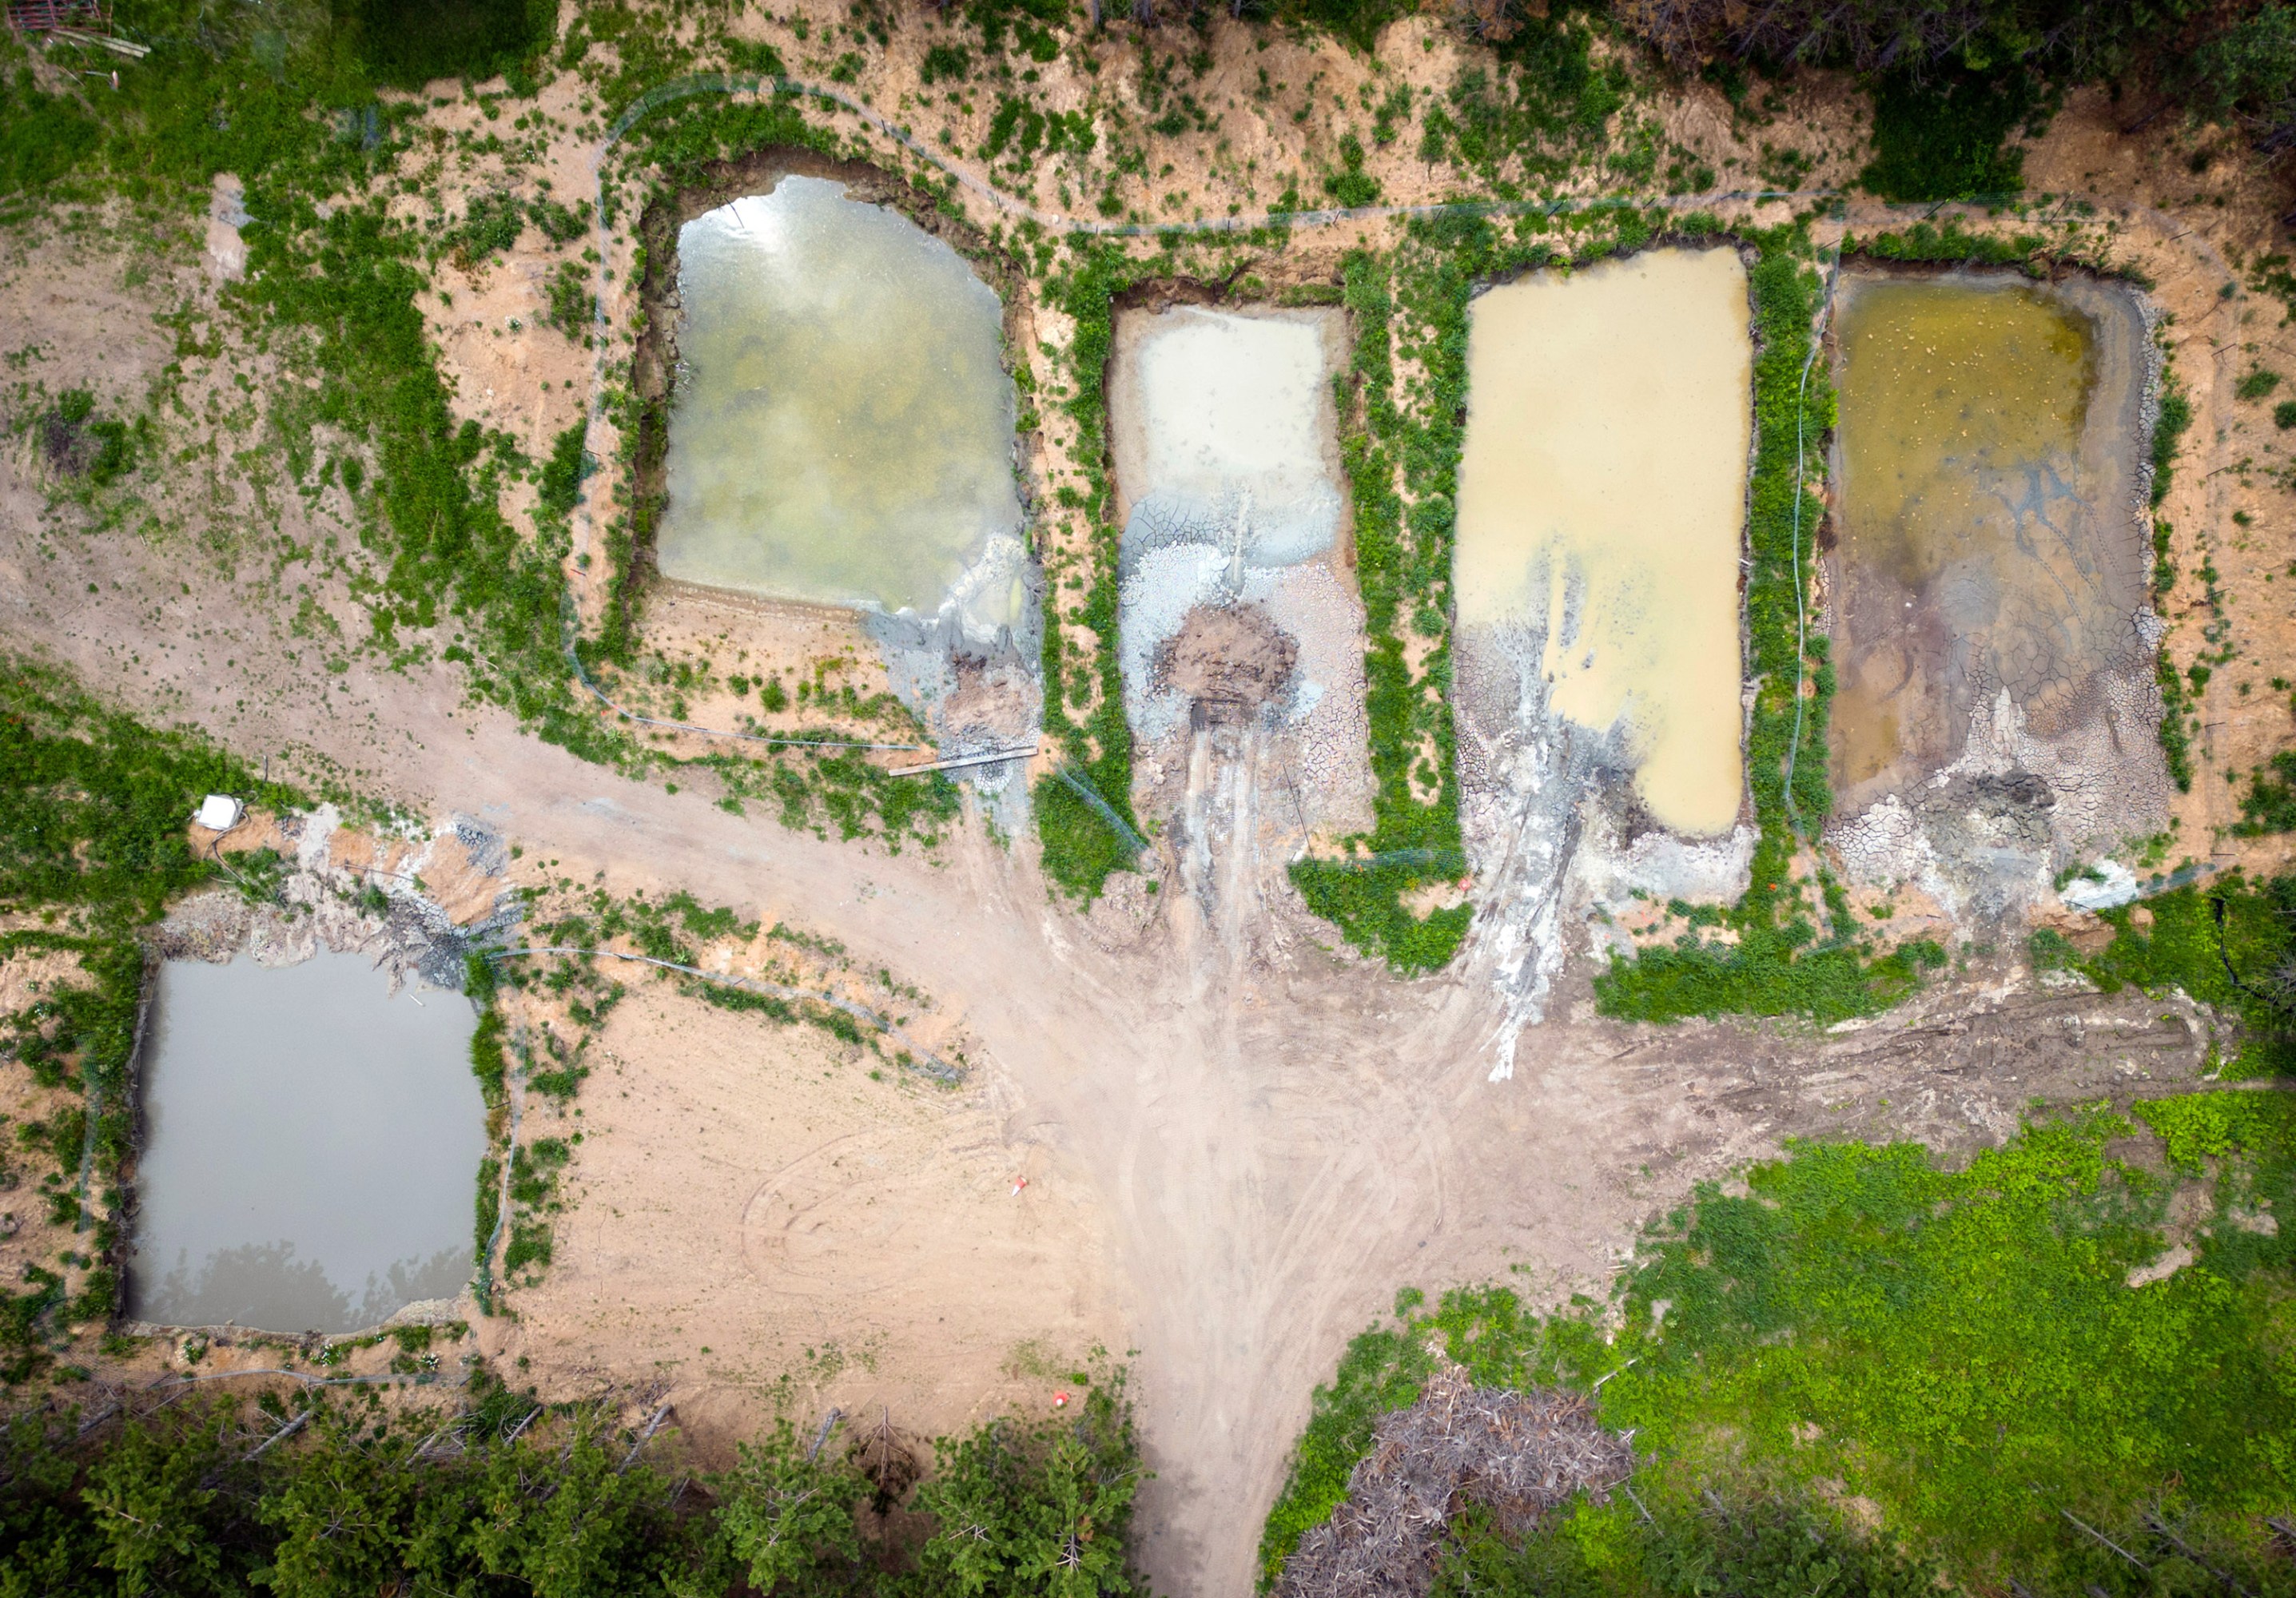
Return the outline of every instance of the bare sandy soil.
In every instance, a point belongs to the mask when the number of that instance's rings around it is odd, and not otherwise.
[[[898,1400],[933,1421],[1040,1395],[1019,1344],[1070,1356],[1112,1332],[1136,1352],[1137,1390],[1155,1481],[1144,1497],[1144,1560],[1171,1591],[1237,1594],[1313,1383],[1399,1287],[1505,1275],[1539,1303],[1603,1287],[1644,1217],[1792,1133],[1890,1133],[1960,1150],[2005,1137],[2028,1102],[2161,1091],[2201,1069],[2205,1026],[2144,1001],[2021,993],[2013,976],[1967,984],[1837,1040],[1727,1026],[1636,1030],[1574,1018],[1526,1032],[1511,1083],[1488,1083],[1482,1046],[1498,1018],[1475,969],[1407,985],[1295,937],[1280,963],[1202,935],[1186,895],[1134,929],[1107,912],[1083,921],[1048,903],[1030,865],[969,832],[931,859],[833,847],[600,773],[487,717],[455,713],[448,682],[389,678],[387,714],[426,749],[390,773],[395,791],[476,812],[578,881],[601,870],[615,889],[680,885],[764,921],[795,914],[932,993],[978,1045],[979,1095],[944,1102],[883,1088],[800,1036],[646,1000],[609,1036],[613,1064],[584,1090],[586,1138],[561,1261],[497,1338],[552,1386],[657,1381],[704,1431],[748,1423],[788,1353],[835,1342],[849,1361],[810,1395],[855,1409]]]
[[[830,844],[585,765],[465,701],[458,676],[416,659],[397,672],[340,643],[359,621],[342,588],[358,559],[338,493],[275,492],[233,466],[234,372],[266,375],[253,356],[185,356],[186,429],[209,448],[138,514],[84,509],[18,440],[0,463],[0,638],[70,665],[91,686],[161,722],[194,721],[248,756],[283,755],[430,816],[472,814],[524,850],[510,881],[598,880],[613,892],[674,890],[825,934],[934,998],[939,1024],[965,1036],[974,1076],[956,1093],[875,1080],[849,1050],[636,985],[584,1091],[556,1262],[481,1340],[549,1389],[660,1384],[697,1440],[721,1448],[777,1405],[889,1406],[913,1430],[1033,1403],[1095,1341],[1132,1357],[1150,1463],[1140,1556],[1159,1589],[1226,1597],[1250,1590],[1252,1551],[1315,1383],[1398,1289],[1503,1277],[1542,1306],[1605,1287],[1644,1219],[1795,1134],[1921,1137],[1952,1153],[2001,1141],[2030,1104],[2172,1091],[2203,1069],[2210,1026],[2187,1005],[2042,990],[1988,960],[1894,1014],[1838,1036],[1742,1024],[1630,1028],[1593,1020],[1583,971],[1562,976],[1546,1023],[1521,1034],[1510,1081],[1487,1080],[1500,1015],[1481,934],[1453,971],[1406,984],[1351,958],[1266,871],[1245,896],[1206,896],[1173,849],[1083,916],[1049,899],[1026,840],[1009,851],[970,824],[932,855]],[[2288,701],[2264,682],[2296,657],[2285,566],[2296,551],[2296,510],[2264,469],[2287,456],[2267,415],[2231,397],[2251,361],[2296,361],[2276,303],[2247,293],[2230,264],[2276,244],[2274,194],[2236,156],[2203,184],[2170,131],[2122,141],[2100,100],[2078,96],[2028,161],[2036,187],[2100,190],[2097,241],[2150,273],[2198,414],[2168,507],[2185,572],[2171,648],[2186,660],[2207,615],[2193,572],[2212,553],[2240,658],[2209,685],[2205,765],[2179,812],[2185,848],[2262,865],[2285,862],[2284,841],[2231,848],[2213,833],[2236,812],[2224,777],[2290,742]],[[128,258],[95,230],[6,240],[0,348],[48,390],[93,378],[124,409],[154,389],[174,350],[151,316],[210,294],[201,225]],[[1192,133],[1152,204],[1175,214],[1272,199],[1278,168],[1335,134],[1370,73],[1332,45],[1241,43],[1217,27],[1215,82],[1249,102],[1263,63],[1293,96],[1244,113],[1268,126],[1226,145]],[[578,357],[557,332],[528,327],[539,277],[514,258],[435,309],[458,405],[541,446],[578,413]],[[1742,127],[1702,87],[1665,113],[1730,182],[1791,134],[1839,171],[1856,166],[1850,97],[1820,84],[1808,126]],[[1190,795],[1259,802],[1249,760],[1216,728],[1191,746]],[[1447,85],[1456,46],[1416,20],[1389,43],[1412,81]],[[1373,156],[1392,199],[1435,197],[1451,179],[1412,160],[1406,142]],[[1030,447],[1039,488],[1074,470],[1056,430]],[[1279,122],[1316,72],[1331,101],[1311,122]],[[698,648],[719,632],[676,603],[660,619]],[[1853,204],[1853,229],[1903,225],[1903,216]],[[1066,342],[1065,318],[1041,312],[1029,341]],[[1056,528],[1045,546],[1055,577],[1077,552]],[[1356,237],[1352,225],[1324,237],[1304,271]],[[578,186],[579,161],[558,160],[559,193]],[[1061,62],[1046,103],[1079,86]]]

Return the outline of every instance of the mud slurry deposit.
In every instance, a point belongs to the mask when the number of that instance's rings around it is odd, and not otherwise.
[[[2135,289],[2077,275],[2046,284],[2011,275],[1849,271],[1839,290],[1834,340],[1840,400],[1835,486],[1839,544],[1829,562],[1831,624],[1841,678],[1832,730],[1837,819],[1828,837],[1854,880],[1879,886],[1914,882],[1954,912],[1991,916],[2039,901],[2053,874],[2085,850],[2109,850],[2161,827],[2169,800],[2153,659],[2163,628],[2148,604],[2144,453],[2154,362],[2147,316]]]
[[[1473,302],[1456,568],[1464,810],[1498,984],[1512,1018],[1498,1044],[1503,1071],[1519,1025],[1538,1020],[1565,955],[1565,927],[1598,902],[1640,889],[1663,897],[1735,896],[1751,834],[1744,829],[1738,578],[1751,422],[1751,356],[1745,271],[1735,250],[1659,250],[1575,272],[1539,272],[1493,288]]]

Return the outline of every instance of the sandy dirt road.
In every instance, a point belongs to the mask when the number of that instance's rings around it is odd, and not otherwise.
[[[821,930],[933,993],[981,1045],[977,1065],[996,1080],[1006,1121],[1058,1150],[1060,1178],[1087,1188],[1062,1198],[1094,1212],[1129,1339],[1152,1481],[1143,1493],[1142,1559],[1160,1590],[1233,1595],[1250,1590],[1253,1549],[1315,1382],[1327,1375],[1345,1340],[1390,1304],[1397,1289],[1503,1276],[1541,1303],[1603,1284],[1644,1217],[1795,1131],[1890,1132],[1955,1146],[2005,1136],[2024,1102],[2158,1087],[2197,1069],[2202,1045],[2190,1020],[2144,1004],[1961,987],[1943,1020],[1920,1004],[1864,1032],[1824,1039],[1719,1026],[1661,1032],[1562,1020],[1525,1033],[1511,1082],[1487,1081],[1496,1004],[1471,957],[1459,973],[1407,985],[1294,936],[1283,957],[1235,927],[1286,914],[1264,874],[1233,889],[1261,900],[1253,918],[1169,890],[1160,913],[1131,928],[1050,904],[1028,857],[1005,854],[969,828],[933,858],[838,847],[618,777],[521,735],[500,716],[463,709],[449,677],[360,676],[349,688],[404,738],[347,741],[334,758],[381,771],[386,791],[435,811],[474,813],[570,873],[604,869],[610,886],[685,887],[709,901]],[[110,672],[94,635],[48,635],[94,685],[137,700],[152,692]]]

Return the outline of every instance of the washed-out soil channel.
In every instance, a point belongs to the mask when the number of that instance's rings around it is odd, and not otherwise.
[[[2038,283],[2020,274],[1858,265],[1842,274],[1831,337],[1839,400],[1827,603],[1840,678],[1830,727],[1838,823],[1829,836],[1854,879],[1880,886],[1915,881],[1951,910],[1994,914],[2035,898],[2076,851],[2146,835],[2162,824],[2169,797],[2153,664],[2162,626],[2149,607],[2146,450],[2157,382],[2148,311],[2134,286],[2074,272]]]
[[[221,964],[192,960],[161,962],[140,1056],[140,1145],[128,1311],[144,1323],[199,1326],[231,1324],[284,1333],[356,1332],[380,1323],[414,1303],[457,1297],[472,1274],[474,1182],[486,1146],[485,1110],[468,1053],[477,1018],[463,995],[413,983],[399,989],[365,956],[324,950],[298,963],[266,968],[245,955]]]

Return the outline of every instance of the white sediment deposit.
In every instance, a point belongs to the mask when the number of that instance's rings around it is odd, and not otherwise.
[[[1271,872],[1311,839],[1368,828],[1370,784],[1363,672],[1363,617],[1349,567],[1331,377],[1341,356],[1342,319],[1326,310],[1228,310],[1186,305],[1119,315],[1109,397],[1119,513],[1123,518],[1120,652],[1129,717],[1141,744],[1142,807],[1171,812],[1193,884],[1211,881],[1210,838],[1221,841],[1227,887],[1202,889],[1234,923],[1235,894],[1258,879],[1255,849],[1265,844]]]
[[[1469,409],[1461,472],[1456,563],[1463,817],[1485,906],[1482,947],[1509,1010],[1498,1043],[1497,1075],[1508,1072],[1519,1028],[1539,1018],[1562,956],[1570,903],[1635,889],[1726,897],[1741,886],[1751,832],[1738,824],[1743,794],[1738,579],[1751,429],[1751,348],[1744,268],[1734,250],[1657,251],[1578,271],[1535,273],[1477,299],[1471,316]],[[1654,830],[1711,842],[1686,851],[1638,842]]]

